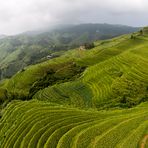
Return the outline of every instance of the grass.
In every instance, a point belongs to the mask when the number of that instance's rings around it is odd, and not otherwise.
[[[48,61],[27,67],[22,71],[19,72],[10,79],[0,84],[0,99],[4,106],[11,100],[17,99],[17,101],[12,101],[1,113],[0,126],[0,147],[5,148],[20,148],[43,148],[98,148],[135,148],[141,146],[148,129],[148,109],[147,111],[148,105],[148,50],[147,52],[148,44],[146,35],[140,35],[134,33],[134,38],[131,39],[131,35],[126,35],[109,40],[95,42],[95,48],[91,49],[92,50],[81,51],[77,49],[65,52],[62,56]],[[145,142],[145,148],[148,144],[148,141]],[[31,93],[33,89],[33,98]],[[28,102],[27,99],[33,99]],[[25,101],[18,101],[19,100],[27,100]]]
[[[11,100],[16,99],[20,99],[24,100],[33,98],[36,99],[61,104],[68,106],[83,108],[89,108],[91,107],[100,109],[104,108],[115,107],[131,107],[136,105],[146,100],[148,81],[147,83],[148,73],[147,67],[148,65],[148,59],[147,61],[148,54],[147,49],[148,45],[147,41],[147,37],[143,35],[139,36],[138,35],[133,39],[130,38],[130,35],[125,35],[109,40],[95,42],[95,47],[91,50],[81,51],[77,49],[65,52],[62,56],[45,62],[30,66],[25,68],[25,70],[19,72],[10,79],[3,83],[1,87],[7,91],[7,95]],[[53,74],[48,74],[49,70],[53,70]],[[85,70],[81,70],[81,67],[85,67]],[[128,88],[129,83],[132,88]],[[131,89],[135,87],[137,90]],[[141,91],[137,89],[141,87]],[[116,95],[120,92],[120,96]],[[128,94],[126,88],[129,90]],[[121,89],[119,86],[121,83]],[[126,97],[127,99],[123,99]]]
[[[40,101],[15,101],[9,104],[4,111],[0,126],[0,139],[1,147],[6,148],[12,147],[12,146],[16,148],[20,147],[24,148],[28,147],[30,148],[41,147],[60,148],[64,147],[69,148],[99,147],[123,147],[126,145],[127,148],[135,147],[139,145],[145,134],[145,130],[148,128],[147,115],[148,111],[147,110],[148,104],[146,103],[136,107],[136,108],[124,110],[103,111],[85,110],[81,110],[74,108],[69,108]],[[137,140],[131,140],[135,138]]]
[[[143,99],[147,93],[147,89],[148,83],[147,84],[148,76],[148,72],[147,68],[148,64],[147,56],[148,58],[147,45],[148,47],[147,41],[143,40],[138,36],[133,40],[129,39],[128,36],[122,36],[122,37],[111,40],[102,44],[100,43],[97,44],[97,47],[92,50],[84,52],[82,58],[77,58],[74,60],[81,65],[89,66],[88,67],[77,81],[63,83],[54,85],[46,88],[37,92],[33,98],[41,100],[44,100],[53,102],[57,102],[61,104],[67,105],[71,104],[72,106],[83,107],[89,107],[104,108],[114,106],[112,107],[120,106],[131,107],[140,103]],[[130,98],[127,100],[122,104],[123,96],[126,92],[126,88],[131,89],[131,92],[125,96]],[[116,91],[120,91],[122,97],[120,98],[115,95],[119,93]],[[136,90],[132,90],[132,87],[138,88]],[[128,88],[129,83],[131,83],[131,88]],[[135,95],[135,98],[129,95]],[[142,90],[138,90],[141,86]],[[107,46],[107,49],[103,47]],[[80,102],[77,103],[78,99]],[[121,86],[121,90],[120,88],[119,84]],[[115,89],[119,88],[120,90]],[[135,99],[135,103],[133,100]]]

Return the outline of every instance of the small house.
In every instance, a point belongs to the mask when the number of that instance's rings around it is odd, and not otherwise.
[[[48,55],[47,58],[47,59],[51,59],[52,57],[52,55]]]

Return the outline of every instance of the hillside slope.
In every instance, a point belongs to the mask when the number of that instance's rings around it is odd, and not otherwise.
[[[147,40],[148,38],[147,33],[140,34],[140,32],[134,34],[134,38],[132,37],[133,35],[126,35],[109,40],[96,42],[95,44],[95,48],[91,50],[81,50],[77,49],[66,52],[63,56],[33,66],[27,67],[24,71],[20,71],[9,80],[4,83],[3,86],[7,91],[8,95],[14,96],[10,99],[22,98],[23,99],[30,99],[32,98],[51,102],[56,103],[78,107],[94,107],[99,109],[103,108],[114,107],[131,107],[137,105],[142,102],[147,101],[148,97],[148,93],[147,89],[148,85],[148,72],[147,68],[148,64],[148,54],[147,50],[148,44]]]
[[[34,97],[40,99],[40,100],[59,101],[59,98],[61,98],[61,103],[63,103],[63,96],[68,96],[64,98],[66,101],[68,97],[72,101],[76,95],[79,99],[81,98],[83,102],[89,101],[88,98],[92,100],[93,105],[98,108],[103,106],[106,104],[112,106],[120,106],[120,103],[124,106],[130,107],[140,103],[142,101],[147,100],[148,73],[147,68],[148,64],[147,55],[148,57],[147,46],[147,41],[142,40],[138,37],[134,40],[126,40],[112,47],[100,52],[98,57],[96,53],[94,59],[94,56],[90,58],[83,57],[85,58],[77,62],[83,62],[89,64],[94,64],[94,65],[88,67],[84,72],[81,78],[76,81],[72,82],[64,83],[52,86],[38,92]],[[87,95],[88,89],[91,91],[90,96]],[[95,58],[101,61],[96,61],[95,65]],[[102,57],[106,59],[102,61]],[[101,52],[107,52],[105,54]],[[77,105],[81,103],[79,101]],[[131,47],[129,46],[131,43]]]
[[[60,27],[55,28],[51,30],[47,30],[36,32],[28,32],[18,35],[14,36],[10,36],[0,39],[0,79],[7,78],[11,77],[13,75],[18,71],[29,65],[30,65],[43,61],[47,60],[47,56],[58,51],[71,49],[79,46],[85,43],[85,42],[89,42],[94,41],[100,39],[106,39],[114,37],[123,34],[125,34],[136,31],[139,29],[137,28],[131,27],[118,25],[98,24],[84,24],[80,25],[72,25]]]
[[[148,82],[148,28],[144,28],[144,29],[136,33],[122,36],[108,40],[95,42],[95,48],[88,50],[84,50],[76,49],[65,52],[62,56],[34,65],[32,65],[20,71],[10,79],[3,81],[0,85],[0,102],[2,105],[0,124],[0,147],[5,148],[20,148],[43,148],[41,147],[50,148],[133,148],[142,147],[147,148],[148,144]]]
[[[66,108],[63,106],[58,106],[55,104],[45,103],[37,101],[24,101],[26,102],[15,101],[8,105],[3,114],[0,124],[0,144],[2,148],[9,148],[13,147],[17,148],[21,147],[22,148],[78,148],[133,148],[140,147],[143,145],[147,147],[148,141],[144,141],[144,137],[148,134],[148,109],[148,104],[142,104],[134,109],[122,110],[106,111],[102,111],[98,112],[93,110],[89,111],[80,110],[73,108]]]

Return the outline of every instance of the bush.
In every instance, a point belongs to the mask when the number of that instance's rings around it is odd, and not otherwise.
[[[94,43],[85,43],[84,45],[85,49],[91,49],[95,47]]]
[[[5,89],[0,88],[0,104],[3,104],[8,98],[7,90]]]
[[[140,35],[143,35],[143,30],[141,30],[139,31]]]

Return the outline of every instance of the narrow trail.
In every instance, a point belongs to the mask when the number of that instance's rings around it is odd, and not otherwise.
[[[143,139],[142,140],[140,148],[145,148],[146,143],[148,139],[148,135],[145,135]]]

